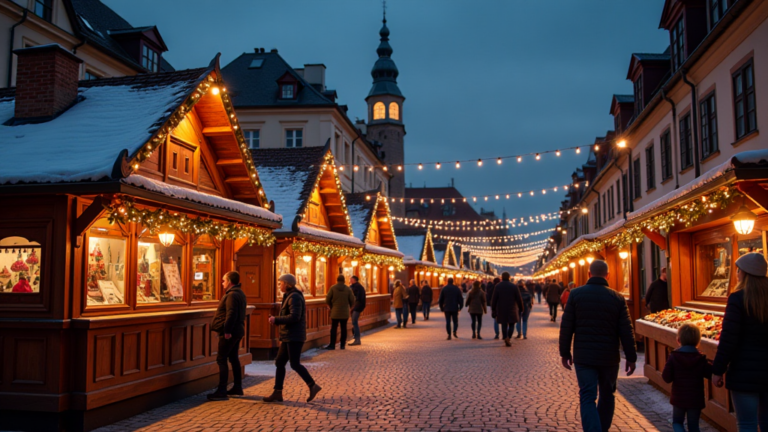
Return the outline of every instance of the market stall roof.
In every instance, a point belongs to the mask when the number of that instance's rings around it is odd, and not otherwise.
[[[431,263],[433,265],[440,264],[436,259],[432,239],[431,231],[428,227],[427,230],[419,234],[399,235],[398,240],[399,250],[403,252],[406,258],[404,261],[407,265],[411,261],[422,261]]]
[[[397,251],[398,247],[388,203],[386,197],[382,195],[379,191],[369,191],[360,193],[350,194],[346,194],[347,200],[347,206],[355,236],[367,244],[370,244],[370,238],[371,228],[375,226],[380,239],[379,243],[385,248],[391,251]]]

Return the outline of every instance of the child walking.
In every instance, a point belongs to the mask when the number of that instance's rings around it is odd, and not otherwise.
[[[697,348],[701,339],[700,329],[692,324],[683,324],[678,330],[677,342],[681,346],[670,354],[662,374],[664,381],[672,384],[672,389],[670,401],[673,407],[673,431],[678,432],[685,432],[684,422],[687,416],[688,432],[699,432],[699,421],[701,412],[705,405],[704,380],[711,377],[712,369],[705,356],[699,352]]]

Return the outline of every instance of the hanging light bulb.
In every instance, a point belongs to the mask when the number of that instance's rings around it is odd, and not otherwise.
[[[170,247],[174,242],[175,234],[170,232],[163,232],[159,234],[158,233],[158,238],[161,244],[166,247]]]
[[[356,260],[352,260],[351,262],[351,266],[353,267],[357,267],[358,265],[358,261]]]
[[[535,160],[540,160],[541,157],[539,153],[537,153],[535,157],[537,159]]]
[[[579,147],[576,148],[576,153],[579,154],[580,154],[581,151]]]
[[[310,255],[304,255],[302,258],[305,263],[307,263],[311,262],[312,258],[312,256]]]
[[[441,168],[441,164],[442,163],[438,162],[436,164],[436,169],[440,169]]]
[[[517,162],[520,162],[518,163],[522,162],[522,156],[518,156],[517,158]]]
[[[742,235],[746,235],[750,234],[753,230],[755,222],[757,218],[755,214],[750,211],[743,203],[737,212],[737,213],[732,216],[731,219],[737,232]]]
[[[418,169],[421,170],[423,169],[423,167],[422,163],[419,163],[418,165]]]
[[[629,252],[626,250],[621,250],[619,253],[620,258],[623,259],[627,259],[629,255]]]
[[[599,151],[600,148],[599,145],[596,144],[594,147],[594,149],[596,152]]]
[[[578,264],[581,266],[585,265],[585,261],[582,257],[582,259],[579,259]]]
[[[366,269],[370,269],[371,268],[371,264],[370,263],[366,263],[365,266]]]
[[[558,150],[555,151],[557,157],[558,155],[558,158],[561,154],[562,153]]]
[[[500,157],[498,158],[497,159],[497,164],[501,165],[502,163],[502,158]]]
[[[576,263],[574,262],[570,262],[569,265],[570,268],[574,268],[576,267]]]
[[[586,260],[588,264],[591,264],[594,260],[595,258],[594,257],[590,255],[591,256],[587,256]]]
[[[456,169],[459,169],[461,166],[460,162],[458,160],[455,165]]]
[[[390,271],[394,271],[395,267],[394,269],[394,266],[389,266],[388,269]]]
[[[620,148],[626,148],[627,144],[626,140],[623,139],[617,142],[617,146]]]
[[[359,169],[358,165],[354,165],[353,169],[355,171],[353,172],[358,172]]]
[[[561,271],[564,272],[568,270],[568,268],[569,267],[565,266],[561,268]]]
[[[588,212],[588,208],[586,207],[582,207],[581,211],[583,214],[587,214]]]
[[[477,163],[478,167],[481,167],[483,165],[483,161],[480,159],[478,159]]]

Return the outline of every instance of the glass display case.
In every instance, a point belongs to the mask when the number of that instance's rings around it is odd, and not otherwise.
[[[326,292],[326,279],[327,259],[321,256],[315,258],[315,296],[325,296]]]
[[[297,283],[296,287],[303,292],[305,296],[311,296],[311,269],[312,255],[304,255],[296,254],[295,265],[295,275]]]
[[[127,235],[119,224],[110,225],[106,219],[102,218],[95,222],[87,233],[87,259],[85,276],[86,286],[86,303],[88,307],[104,305],[125,304],[125,268],[127,252]]]
[[[220,278],[217,273],[218,255],[218,251],[220,247],[219,241],[211,236],[206,234],[198,237],[194,243],[192,254],[192,301],[207,301],[216,300]]]
[[[42,256],[40,244],[22,237],[6,237],[0,240],[0,293],[30,294],[40,292],[40,270],[41,266],[40,257]]]
[[[177,243],[166,246],[162,244],[156,235],[145,234],[139,238],[137,253],[137,304],[145,304],[179,302],[184,301],[184,292],[181,276],[183,272],[182,266],[184,255],[184,246]]]

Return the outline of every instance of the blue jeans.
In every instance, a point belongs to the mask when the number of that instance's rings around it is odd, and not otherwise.
[[[731,391],[731,396],[737,420],[737,424],[739,432],[758,432],[758,423],[761,431],[768,431],[768,392],[756,393],[758,392],[743,392]]]
[[[403,308],[395,308],[395,311],[397,323],[398,328],[399,326],[400,328],[403,322]]]
[[[531,311],[530,310],[520,313],[520,319],[516,324],[516,328],[518,335],[523,334],[522,335],[527,337],[528,319]],[[522,333],[521,332],[522,329]]]
[[[496,318],[493,318],[493,325],[496,338],[497,337],[499,336],[499,325]]]
[[[538,301],[539,304],[541,304],[542,294],[541,292],[537,292],[536,294]]]
[[[408,303],[404,301],[402,310],[403,316],[403,327],[407,327],[408,318],[409,314],[409,308]]]
[[[673,406],[673,428],[674,432],[686,432],[684,421],[687,416],[688,432],[700,432],[699,421],[701,413],[701,409],[684,409]]]
[[[458,312],[444,312],[445,317],[446,321],[446,330],[449,336],[451,335],[451,320],[453,323],[453,333],[456,334],[458,327]]]
[[[423,303],[422,306],[422,310],[423,316],[425,320],[429,318],[429,314],[431,305],[428,303]]]
[[[360,340],[360,330],[358,321],[360,316],[361,312],[357,311],[353,311],[351,315],[353,330],[353,336],[356,342]]]
[[[619,368],[619,364],[612,366],[593,366],[574,364],[575,370],[579,387],[582,428],[586,432],[607,432],[611,425],[615,407],[615,397]],[[600,394],[597,404],[594,403]]]

